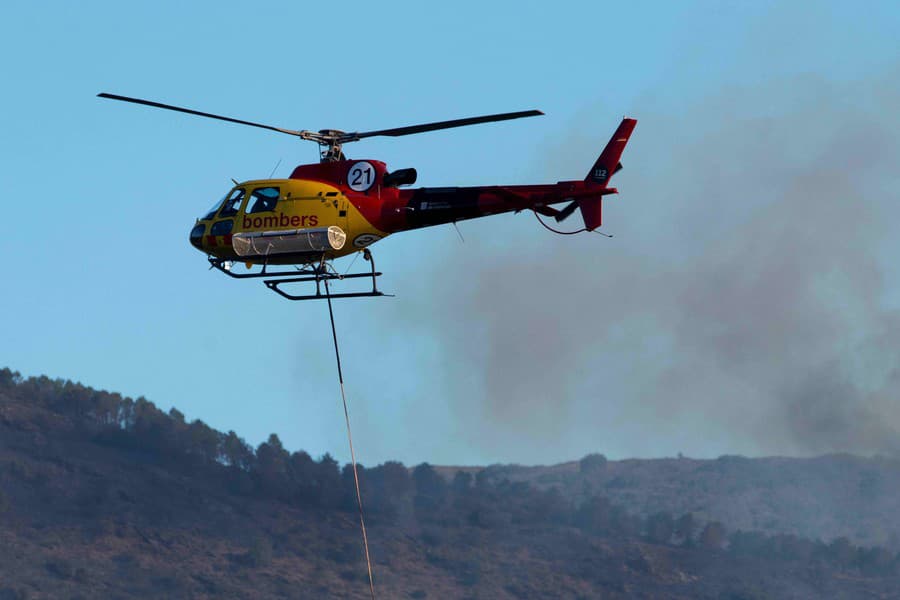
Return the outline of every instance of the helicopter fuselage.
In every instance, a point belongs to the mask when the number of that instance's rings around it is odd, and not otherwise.
[[[288,179],[253,180],[237,184],[210,212],[197,221],[189,236],[193,246],[212,257],[255,264],[300,264],[337,258],[359,251],[393,233],[507,212],[531,209],[550,215],[559,213],[549,205],[565,201],[596,204],[591,229],[600,225],[600,197],[617,191],[592,180],[562,182],[546,185],[464,187],[398,188],[415,182],[415,171],[409,168],[389,173],[384,162],[374,160],[342,160],[297,166]]]

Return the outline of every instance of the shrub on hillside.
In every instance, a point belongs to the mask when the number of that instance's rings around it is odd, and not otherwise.
[[[664,511],[652,515],[647,519],[646,530],[646,535],[648,540],[654,543],[661,544],[667,544],[671,539],[675,530],[675,523],[671,514]]]
[[[607,459],[603,454],[595,453],[584,456],[579,462],[579,470],[581,474],[588,475],[603,472],[607,465]]]
[[[720,549],[724,544],[726,537],[726,532],[724,527],[719,521],[711,521],[705,526],[700,535],[698,540],[699,544],[705,548],[712,549]]]
[[[693,538],[695,527],[695,522],[693,513],[686,513],[676,520],[674,528],[674,533],[677,538],[681,539],[683,545],[691,545],[693,542]]]

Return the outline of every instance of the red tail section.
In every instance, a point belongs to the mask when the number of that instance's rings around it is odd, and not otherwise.
[[[584,182],[588,188],[597,187],[602,189],[608,193],[614,193],[611,189],[607,189],[609,180],[622,166],[619,161],[626,145],[637,123],[636,119],[624,118],[586,177]],[[577,200],[584,219],[586,229],[593,230],[601,225],[601,205],[602,195],[595,198],[584,198]]]

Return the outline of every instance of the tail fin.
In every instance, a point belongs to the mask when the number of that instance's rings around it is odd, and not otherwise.
[[[637,122],[636,119],[624,118],[614,134],[600,155],[585,179],[588,184],[596,184],[605,187],[610,177],[621,168],[620,158]]]
[[[610,178],[622,168],[620,159],[626,145],[637,123],[636,119],[624,118],[619,126],[585,178],[585,182],[588,188],[597,187],[606,189]],[[584,198],[577,200],[584,219],[586,229],[593,230],[601,225],[601,205],[602,195],[595,198]],[[608,192],[614,192],[611,188]]]

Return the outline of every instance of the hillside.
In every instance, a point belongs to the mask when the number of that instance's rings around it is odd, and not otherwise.
[[[188,424],[176,409],[166,415],[144,399],[133,400],[63,381],[40,378],[25,379],[6,369],[0,371],[0,598],[276,597],[313,598],[368,596],[348,471],[327,455],[315,460],[303,452],[286,452],[275,435],[253,450],[233,432],[222,434],[197,421]],[[796,536],[738,532],[698,514],[640,513],[659,499],[625,504],[591,489],[610,488],[607,471],[618,466],[588,456],[584,462],[548,468],[540,473],[513,467],[493,467],[446,478],[425,463],[410,470],[397,462],[366,469],[361,473],[379,598],[641,598],[890,597],[900,585],[898,556],[884,548],[858,547],[845,538],[826,543]],[[539,478],[573,471],[588,484],[575,495],[567,490],[575,483]]]
[[[810,538],[828,540],[845,537],[858,544],[883,545],[900,552],[900,462],[897,458],[832,455],[810,458],[792,458],[778,457],[750,459],[738,456],[723,456],[714,460],[700,460],[687,458],[608,461],[599,454],[578,461],[546,467],[491,466],[484,473],[493,481],[505,480],[527,482],[538,488],[557,487],[572,499],[600,494],[642,516],[664,511],[676,515],[691,513],[702,521],[715,520],[723,522],[729,529],[754,530],[769,534],[788,533]],[[443,473],[451,478],[458,469],[446,468]]]

